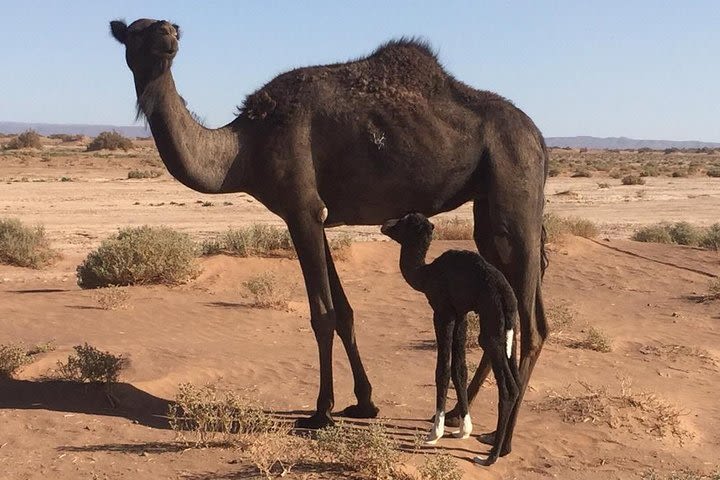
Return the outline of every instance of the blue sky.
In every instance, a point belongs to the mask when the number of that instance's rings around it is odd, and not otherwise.
[[[176,85],[191,107],[210,127],[228,123],[244,97],[277,74],[294,67],[340,61],[369,53],[381,42],[403,35],[423,36],[438,50],[441,61],[452,75],[477,88],[493,90],[509,98],[532,117],[546,136],[627,136],[632,138],[720,141],[720,1],[418,1],[391,0],[335,1],[69,1],[0,1],[3,19],[0,31],[0,121],[129,125],[134,123],[134,94],[131,75],[124,62],[124,48],[107,33],[110,19],[165,18],[181,25],[182,36],[174,70]]]

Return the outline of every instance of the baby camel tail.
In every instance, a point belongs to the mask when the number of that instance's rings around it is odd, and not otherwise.
[[[518,402],[520,393],[520,378],[516,362],[514,344],[515,321],[518,315],[517,300],[509,283],[503,274],[474,251],[448,250],[428,265],[424,262],[432,237],[433,225],[421,214],[413,213],[396,220],[390,220],[383,225],[382,232],[401,244],[400,267],[403,276],[412,288],[425,294],[434,312],[433,318],[438,350],[435,376],[437,397],[434,425],[425,443],[433,444],[444,435],[446,398],[451,373],[458,400],[458,406],[461,422],[456,437],[468,438],[473,428],[468,409],[466,357],[465,352],[467,327],[466,314],[472,311],[478,313],[480,324],[479,344],[489,358],[498,386],[499,397],[497,426],[493,446],[487,458],[475,457],[476,462],[489,465],[510,452],[509,442],[512,432],[511,415]]]

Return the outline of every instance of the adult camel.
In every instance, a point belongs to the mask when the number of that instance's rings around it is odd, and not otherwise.
[[[112,35],[126,47],[126,61],[134,77],[138,110],[147,119],[161,157],[170,174],[189,188],[204,193],[248,192],[286,222],[301,265],[311,312],[311,323],[319,348],[320,382],[316,413],[297,422],[300,427],[318,428],[332,423],[333,396],[332,347],[335,331],[343,342],[352,370],[357,404],[344,409],[345,416],[374,417],[378,412],[355,339],[353,312],[344,292],[328,248],[324,227],[340,225],[376,225],[413,211],[429,216],[454,209],[468,201],[474,201],[474,239],[481,254],[500,268],[511,283],[518,297],[521,335],[520,390],[524,392],[548,331],[541,300],[543,190],[547,172],[547,153],[543,138],[531,119],[509,101],[494,93],[474,89],[448,75],[425,43],[403,39],[384,44],[367,57],[345,63],[299,68],[280,75],[246,98],[235,120],[218,129],[207,129],[194,119],[176,89],[170,66],[178,51],[179,27],[166,21],[140,19],[128,25],[121,21],[110,22]],[[488,373],[490,362],[484,359],[476,375],[477,386]],[[518,408],[513,411],[510,432],[516,421]]]

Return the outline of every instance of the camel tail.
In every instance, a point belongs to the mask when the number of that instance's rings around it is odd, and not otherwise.
[[[516,295],[508,283],[502,293],[501,299],[503,320],[504,322],[504,329],[506,337],[506,354],[508,359],[511,358],[514,344],[515,330],[515,325],[519,322],[519,318]]]

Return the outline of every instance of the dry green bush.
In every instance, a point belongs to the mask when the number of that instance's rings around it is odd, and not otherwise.
[[[191,443],[186,435],[193,437],[192,442],[197,446],[206,446],[216,439],[220,439],[224,442],[229,442],[238,434],[259,434],[277,431],[279,427],[276,421],[258,406],[241,398],[233,392],[222,390],[214,385],[199,387],[188,383],[179,385],[174,402],[169,405],[167,417],[171,427],[182,441]]]
[[[436,240],[473,240],[473,227],[472,222],[456,217],[450,219],[445,218],[437,219],[434,223],[433,238]]]
[[[546,229],[548,242],[556,242],[566,235],[572,235],[587,238],[595,238],[598,234],[598,228],[592,221],[584,219],[568,217],[564,218],[550,213],[546,213],[543,218],[543,223]]]
[[[611,341],[605,333],[594,327],[589,327],[583,340],[571,342],[567,345],[572,348],[587,349],[603,353],[606,353],[612,351]]]
[[[589,170],[585,168],[577,170],[570,176],[573,178],[588,178],[592,177],[592,172]]]
[[[545,399],[533,405],[534,409],[540,411],[554,411],[560,414],[562,420],[567,423],[589,423],[595,425],[606,425],[612,428],[621,428],[633,432],[640,432],[659,437],[675,437],[681,444],[693,435],[682,427],[680,421],[681,412],[675,407],[655,394],[646,392],[634,393],[626,383],[622,382],[619,391],[613,393],[607,386],[597,387],[581,382],[579,383],[587,392],[579,395],[568,394],[569,386],[564,393],[550,392]]]
[[[383,425],[374,423],[365,428],[351,427],[342,422],[338,422],[335,426],[323,429],[317,432],[317,455],[320,460],[339,464],[343,467],[374,479],[393,479],[399,472],[399,462],[401,458],[397,443],[387,435],[387,431]]]
[[[711,168],[706,171],[706,174],[707,176],[715,178],[720,177],[720,168],[716,167],[715,168]]]
[[[187,234],[175,231],[167,227],[156,227],[145,226],[123,229],[115,236],[103,241],[98,249],[90,253],[82,264],[77,269],[78,284],[82,288],[95,288],[113,285],[120,286],[139,284],[178,284],[193,278],[197,271],[195,265],[196,247]]]
[[[672,243],[672,238],[670,234],[670,224],[663,222],[658,224],[650,225],[641,228],[635,231],[631,238],[636,241],[642,242],[663,243]]]
[[[98,289],[94,297],[101,309],[108,310],[115,310],[124,309],[128,308],[129,292],[126,288],[113,285],[106,287],[107,288]]]
[[[106,131],[100,133],[87,146],[86,151],[96,151],[104,149],[113,150],[121,149],[126,151],[134,147],[131,140],[127,138],[115,131]]]
[[[15,138],[8,143],[9,144],[4,145],[4,149],[9,150],[28,148],[42,149],[41,136],[34,130],[30,129],[20,134]]]
[[[127,177],[129,179],[136,179],[157,178],[162,175],[162,172],[155,170],[132,170],[128,172]]]
[[[92,346],[86,344],[73,347],[76,353],[70,355],[65,363],[59,361],[56,368],[56,375],[63,379],[82,382],[103,383],[109,394],[112,384],[118,381],[121,371],[126,368],[129,364],[128,358],[122,355],[115,355],[107,351],[103,352]]]
[[[420,480],[461,480],[463,477],[463,472],[458,467],[453,457],[447,454],[437,454],[433,455],[426,455],[423,464],[419,467]]]
[[[638,175],[631,174],[633,175],[627,175],[623,177],[621,181],[622,185],[644,185],[646,180]]]
[[[288,301],[290,294],[289,290],[278,285],[277,277],[271,272],[266,272],[249,278],[243,284],[254,297],[252,306],[260,308],[280,309],[281,310],[287,309]]]
[[[673,242],[682,245],[686,245],[695,246],[699,245],[702,237],[702,230],[696,227],[687,222],[676,222],[670,226],[669,231],[670,236]]]
[[[289,233],[286,229],[264,224],[254,224],[250,226],[238,229],[230,229],[214,238],[203,243],[202,250],[203,255],[212,255],[222,253],[241,257],[258,256],[270,256],[278,254],[294,252],[294,248]]]
[[[0,263],[33,268],[40,268],[49,263],[57,257],[57,253],[51,249],[43,227],[39,226],[33,228],[24,226],[18,219],[0,219]]]
[[[15,373],[22,367],[30,362],[31,358],[26,349],[22,344],[0,344],[0,378],[12,378]]]
[[[715,223],[706,229],[702,236],[700,242],[700,246],[716,251],[720,250],[720,223]]]

